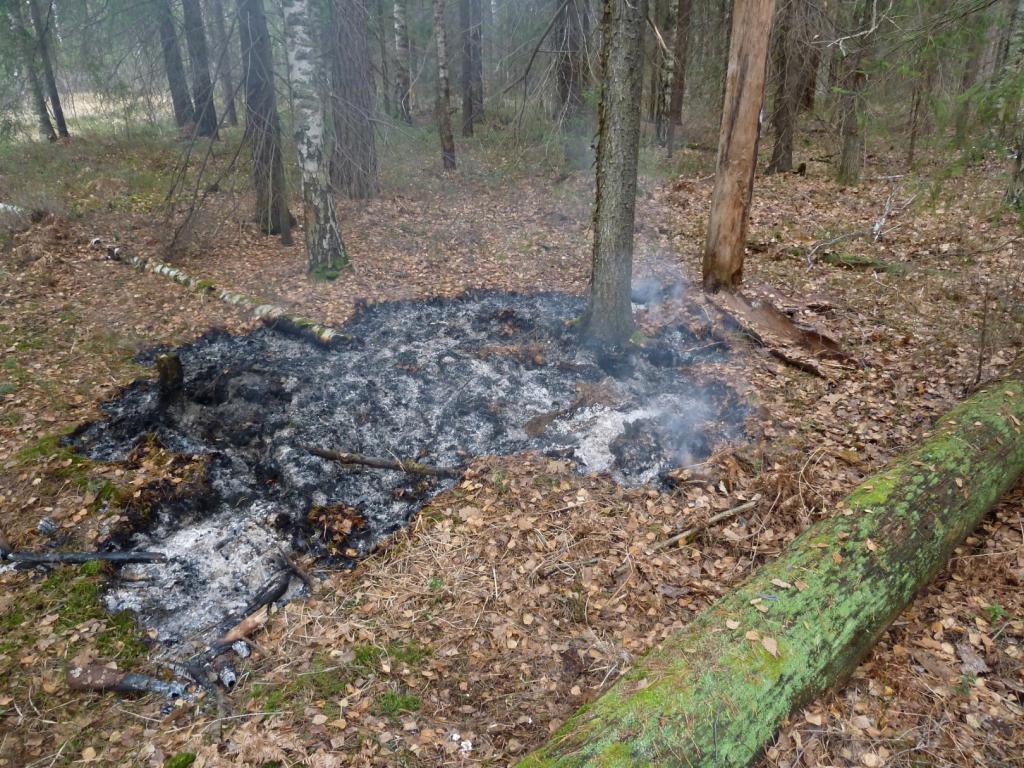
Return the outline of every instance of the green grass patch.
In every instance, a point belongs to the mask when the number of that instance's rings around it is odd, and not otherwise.
[[[402,713],[418,712],[422,705],[420,698],[416,696],[392,691],[380,693],[376,698],[377,711],[383,716],[395,719]]]

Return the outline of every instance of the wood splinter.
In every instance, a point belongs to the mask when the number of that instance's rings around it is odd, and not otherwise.
[[[442,467],[423,463],[407,458],[394,459],[366,456],[361,454],[337,451],[309,446],[305,449],[310,453],[321,458],[335,461],[343,465],[352,465],[365,466],[380,469],[400,471],[412,474],[450,478],[460,478],[465,471],[464,467]]]

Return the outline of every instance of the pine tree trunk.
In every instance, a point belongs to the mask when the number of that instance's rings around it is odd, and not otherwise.
[[[472,22],[470,0],[459,0],[459,13],[461,48],[461,78],[460,82],[462,101],[462,137],[473,137],[474,129],[473,68]]]
[[[446,171],[454,170],[456,166],[456,157],[454,140],[451,123],[451,95],[447,49],[447,39],[445,27],[445,0],[433,0],[434,20],[438,68],[437,86],[436,117],[440,138],[443,166]]]
[[[738,286],[742,279],[745,246],[756,161],[769,41],[775,0],[751,0],[735,5],[733,14],[725,97],[718,152],[716,175],[702,266],[704,290],[713,292]]]
[[[375,93],[369,50],[369,13],[363,0],[332,0],[332,35],[326,48],[330,57],[333,83],[330,105],[333,117],[333,135],[330,175],[333,188],[353,199],[367,199],[377,195],[380,188],[374,124]]]
[[[268,234],[279,234],[283,244],[291,244],[291,215],[288,209],[287,183],[283,163],[281,132],[274,83],[273,59],[263,0],[238,0],[238,20],[242,59],[242,73],[245,89],[245,130],[252,149],[252,173],[255,192],[255,219],[261,230]]]
[[[185,36],[191,64],[196,114],[196,131],[199,136],[215,138],[217,134],[218,120],[213,98],[213,87],[210,74],[209,54],[199,0],[182,0]]]
[[[678,0],[673,51],[673,65],[672,86],[669,109],[669,119],[667,141],[667,152],[670,157],[674,151],[675,131],[681,126],[682,108],[685,91],[686,76],[689,47],[690,30],[692,22],[692,6],[693,0]]]
[[[380,70],[381,80],[381,91],[384,114],[390,116],[394,115],[392,103],[392,85],[390,73],[390,63],[391,57],[388,45],[389,34],[388,29],[388,21],[389,17],[385,8],[385,0],[374,0],[376,12],[376,30],[374,35],[377,39],[381,64]],[[371,75],[374,70],[371,63]],[[374,92],[376,92],[376,86],[374,82]]]
[[[602,346],[618,346],[627,343],[634,330],[631,308],[631,284],[642,88],[646,0],[604,0],[602,24],[602,80],[598,122],[598,144],[596,164],[596,198],[594,216],[594,238],[589,302],[583,320],[582,335],[585,342]]]
[[[794,540],[775,561],[765,566],[646,655],[601,696],[573,715],[548,743],[518,764],[518,768],[578,768],[584,766],[687,766],[691,768],[741,768],[754,764],[786,718],[827,690],[840,686],[854,671],[882,633],[943,566],[952,553],[1024,472],[1024,381],[1009,380],[980,393],[946,415],[919,446],[855,488],[831,517],[815,524]]]
[[[837,181],[841,184],[853,186],[859,183],[863,164],[864,146],[864,121],[866,77],[865,66],[869,53],[870,35],[864,35],[857,41],[855,50],[851,53],[844,65],[845,72],[839,106],[840,120],[840,133],[842,141]],[[870,29],[874,9],[873,0],[862,0],[858,29],[862,31]]]
[[[411,62],[409,36],[406,17],[406,0],[394,0],[394,22],[396,55],[395,78],[395,94],[400,118],[408,125],[412,125],[411,98]]]
[[[296,147],[301,174],[305,221],[304,232],[310,272],[314,277],[331,278],[350,265],[338,225],[334,201],[329,182],[328,128],[325,117],[328,74],[326,65],[316,46],[317,32],[325,20],[311,14],[311,0],[282,0],[288,59],[292,82]]]
[[[44,18],[39,6],[40,0],[29,0],[30,17],[36,36],[39,58],[42,63],[44,81],[58,135],[62,138],[68,138],[69,134],[63,111],[54,71],[54,65],[49,43],[51,31],[52,17],[51,12],[52,7],[48,1],[46,7],[47,12]]]
[[[1019,211],[1024,211],[1024,130],[1021,130],[1017,145],[1008,189],[1006,197],[1007,204]]]
[[[195,113],[187,82],[171,8],[168,0],[151,0],[153,9],[157,17],[162,52],[172,103],[175,120],[177,127],[190,133],[195,129]]]
[[[767,173],[782,173],[791,171],[793,166],[793,149],[796,119],[799,107],[802,83],[801,76],[804,66],[802,51],[803,39],[802,10],[800,0],[790,0],[784,12],[783,26],[779,31],[776,73],[777,85],[774,101],[772,119],[774,142]]]
[[[225,119],[230,126],[238,126],[238,121],[235,101],[236,97],[234,75],[235,70],[229,36],[227,31],[222,0],[207,0],[207,15],[211,20],[212,35],[214,43],[216,69],[225,108]]]
[[[470,29],[471,67],[470,79],[474,121],[478,122],[483,119],[484,109],[483,51],[483,43],[482,38],[483,32],[481,0],[469,0],[471,25]]]

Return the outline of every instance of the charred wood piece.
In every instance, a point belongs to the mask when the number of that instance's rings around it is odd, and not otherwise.
[[[155,361],[158,373],[158,381],[159,395],[161,403],[167,404],[179,398],[183,392],[184,380],[183,366],[178,355],[174,353],[159,354]]]
[[[125,693],[152,693],[172,699],[185,698],[188,694],[187,687],[181,683],[164,681],[146,674],[118,671],[96,663],[87,665],[71,667],[68,672],[68,687],[74,691],[113,691]]]
[[[334,461],[342,465],[365,466],[378,469],[400,471],[412,474],[450,478],[460,478],[465,471],[465,467],[443,467],[422,463],[408,458],[390,459],[368,456],[356,453],[342,452],[310,446],[305,449],[310,453],[321,458]]]
[[[40,553],[8,551],[0,544],[0,560],[6,560],[26,566],[68,564],[81,564],[94,561],[108,562],[118,564],[129,564],[140,563],[149,564],[166,562],[168,557],[163,553],[147,551],[131,552],[60,552]]]

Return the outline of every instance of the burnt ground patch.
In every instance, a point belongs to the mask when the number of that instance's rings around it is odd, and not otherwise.
[[[526,295],[475,291],[455,298],[364,305],[344,327],[345,339],[330,350],[264,328],[242,337],[214,331],[178,351],[185,374],[182,392],[168,401],[154,381],[137,381],[103,407],[109,418],[83,426],[71,438],[72,445],[95,460],[123,460],[144,440],[155,440],[173,452],[205,457],[206,473],[200,490],[156,504],[145,527],[120,542],[123,546],[167,552],[169,564],[130,566],[106,596],[109,609],[133,611],[167,643],[203,635],[245,606],[276,569],[282,553],[305,552],[359,556],[405,524],[433,495],[454,485],[455,479],[361,466],[344,466],[309,453],[313,446],[386,459],[410,459],[444,468],[463,468],[473,457],[536,451],[573,459],[581,472],[605,472],[626,486],[658,481],[664,471],[706,458],[715,443],[739,436],[747,410],[729,387],[698,375],[697,366],[726,356],[726,348],[695,336],[685,325],[669,325],[630,350],[596,353],[578,346],[575,322],[585,306],[580,297],[551,293]]]

